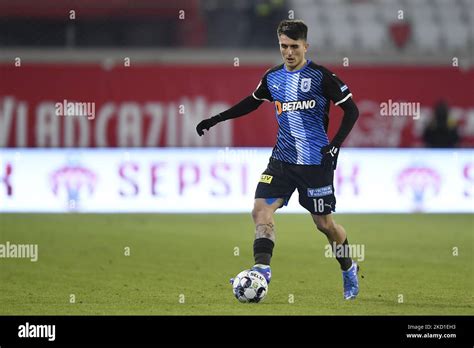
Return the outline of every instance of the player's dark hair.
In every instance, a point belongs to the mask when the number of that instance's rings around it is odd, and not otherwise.
[[[302,20],[284,20],[280,22],[280,23],[277,29],[277,35],[279,36],[283,34],[294,40],[302,39],[306,41],[307,37],[308,28]]]

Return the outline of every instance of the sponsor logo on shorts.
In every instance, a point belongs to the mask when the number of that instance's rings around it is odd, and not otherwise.
[[[273,176],[269,175],[262,174],[261,177],[260,182],[268,184],[270,184],[273,178]]]
[[[308,188],[307,190],[308,194],[308,197],[320,197],[327,196],[333,194],[333,190],[331,185],[327,185],[329,186],[326,186],[318,188]]]

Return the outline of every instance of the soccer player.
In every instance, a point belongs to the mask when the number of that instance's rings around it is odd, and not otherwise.
[[[273,102],[279,127],[277,141],[266,169],[263,173],[256,189],[254,204],[252,215],[255,225],[255,240],[253,245],[255,264],[252,269],[261,272],[270,283],[271,277],[270,263],[275,243],[275,229],[273,216],[276,210],[286,205],[295,189],[299,192],[299,202],[311,215],[318,230],[325,234],[333,249],[349,250],[347,237],[345,229],[334,221],[331,212],[335,211],[336,200],[334,192],[333,177],[340,148],[358,118],[358,109],[353,100],[348,86],[329,70],[305,58],[308,47],[307,38],[308,27],[301,20],[284,20],[278,26],[277,33],[283,64],[270,69],[265,73],[254,92],[229,109],[199,123],[195,129],[200,136],[220,122],[246,115],[259,107],[264,101]],[[337,252],[336,258],[341,267],[343,279],[343,294],[345,299],[354,299],[359,293],[358,275],[358,266],[347,253]],[[330,142],[327,135],[329,108],[331,101],[345,112],[342,121],[334,138]]]

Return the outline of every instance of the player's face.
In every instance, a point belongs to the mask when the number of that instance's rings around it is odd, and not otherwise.
[[[289,71],[297,70],[303,67],[305,63],[305,54],[309,45],[302,39],[294,40],[283,34],[279,35],[279,44],[282,57],[286,66]]]

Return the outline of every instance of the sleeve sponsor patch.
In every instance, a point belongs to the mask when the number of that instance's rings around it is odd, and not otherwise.
[[[320,197],[327,196],[333,194],[333,190],[331,185],[327,185],[329,186],[326,186],[318,188],[308,188],[307,190],[308,194],[308,197]]]

